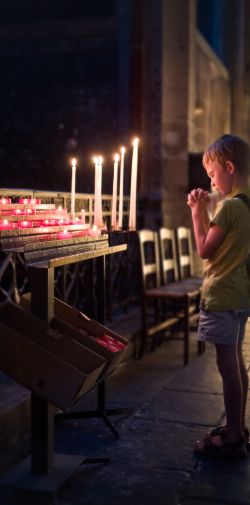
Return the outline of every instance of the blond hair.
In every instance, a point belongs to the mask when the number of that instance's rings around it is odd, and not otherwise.
[[[250,148],[248,144],[241,138],[235,135],[231,134],[226,134],[217,139],[213,143],[208,146],[203,155],[203,165],[205,169],[209,161],[217,161],[221,166],[225,168],[226,162],[231,161],[234,165],[237,170],[243,175],[250,175]]]

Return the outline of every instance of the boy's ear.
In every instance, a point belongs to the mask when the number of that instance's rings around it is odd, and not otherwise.
[[[236,169],[235,170],[235,166],[231,161],[227,160],[229,161],[226,161],[226,166],[228,173],[232,175],[234,174]]]

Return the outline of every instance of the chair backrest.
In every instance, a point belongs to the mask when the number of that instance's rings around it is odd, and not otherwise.
[[[174,230],[167,228],[163,227],[159,229],[160,258],[162,279],[163,284],[170,282],[174,282],[179,279],[177,255],[175,234]]]
[[[191,229],[186,227],[178,227],[176,231],[178,251],[179,272],[180,280],[194,275],[193,254],[193,247]]]
[[[159,262],[158,239],[156,231],[145,229],[138,231],[139,242],[140,260],[142,283],[143,289],[151,288],[160,286],[160,266]]]

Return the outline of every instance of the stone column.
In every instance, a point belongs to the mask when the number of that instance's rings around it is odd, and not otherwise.
[[[177,0],[173,1],[145,0],[143,14],[143,61],[142,84],[142,163],[141,190],[144,202],[144,225],[153,228],[157,228],[162,225],[174,228],[179,225],[191,225],[189,210],[186,205],[186,194],[188,187],[188,141],[189,119],[189,92],[192,81],[190,77],[191,62],[193,57],[195,21],[195,0]]]
[[[190,212],[186,205],[186,194],[188,187],[188,152],[189,110],[192,106],[192,95],[189,96],[192,83],[194,56],[194,38],[196,18],[195,14],[196,0],[136,0],[129,0],[125,3],[120,0],[118,14],[118,24],[120,32],[119,56],[121,93],[120,100],[120,117],[122,125],[128,127],[132,135],[136,133],[141,136],[138,173],[138,202],[141,206],[139,227],[148,227],[156,229],[163,225],[173,227],[190,224]]]
[[[188,188],[188,154],[189,148],[188,144],[189,130],[189,107],[193,107],[191,103],[193,78],[195,33],[196,24],[195,7],[196,2],[192,0],[188,2],[181,0],[176,0],[172,2],[163,2],[162,23],[163,29],[162,86],[162,208],[163,224],[170,227],[176,227],[182,225],[191,226],[190,212],[186,204],[186,199]]]

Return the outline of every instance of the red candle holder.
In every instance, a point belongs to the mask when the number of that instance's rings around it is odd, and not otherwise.
[[[11,204],[11,198],[2,197],[0,200],[0,204],[3,205],[7,205]]]
[[[28,208],[24,210],[24,213],[27,215],[35,214],[35,210],[30,208]]]
[[[101,235],[101,230],[99,227],[98,229],[96,225],[93,226],[93,227],[88,230],[88,235],[92,236],[96,236]]]
[[[10,230],[14,228],[14,223],[10,222],[7,221],[9,220],[4,220],[0,222],[0,230]]]
[[[33,222],[31,221],[27,221],[23,220],[25,221],[21,221],[18,223],[18,227],[21,228],[25,229],[26,228],[32,228],[33,226]]]
[[[35,198],[20,198],[19,200],[19,204],[26,204],[24,205],[30,204],[34,205],[35,204],[41,204],[41,199]]]
[[[73,235],[68,230],[64,230],[63,232],[58,233],[57,237],[59,238],[57,239],[67,239],[72,238]]]

